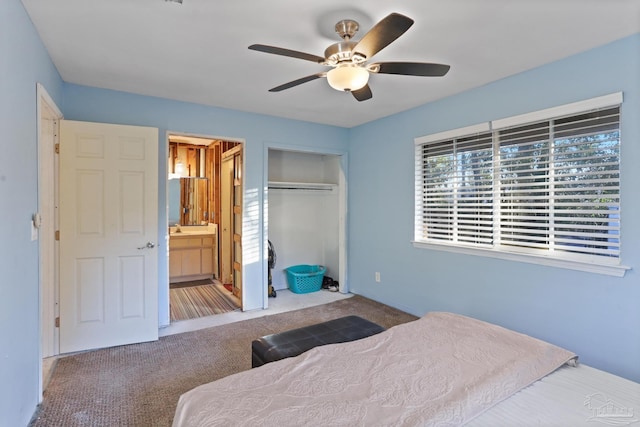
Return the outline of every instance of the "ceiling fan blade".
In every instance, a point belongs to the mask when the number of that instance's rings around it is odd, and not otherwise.
[[[325,62],[325,58],[315,55],[297,51],[288,49],[265,45],[258,44],[254,44],[248,47],[248,48],[252,50],[279,55],[301,59],[321,64]]]
[[[273,88],[268,91],[270,92],[277,92],[294,87],[301,84],[315,80],[321,78],[326,77],[326,72],[321,72],[323,73],[319,73],[311,75],[292,81]]]
[[[351,91],[355,99],[361,102],[372,98],[372,93],[370,88],[368,84],[362,88],[355,91]]]
[[[383,49],[398,38],[412,26],[414,22],[412,19],[397,13],[392,13],[379,22],[368,32],[362,38],[353,49],[353,52],[363,55],[368,59]]]
[[[409,62],[381,62],[372,64],[369,67],[371,71],[381,74],[392,74],[416,76],[423,76],[440,77],[446,75],[450,68],[450,65],[429,63]]]

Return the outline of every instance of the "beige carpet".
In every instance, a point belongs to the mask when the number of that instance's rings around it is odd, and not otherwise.
[[[362,297],[355,296],[328,304],[165,337],[155,342],[130,345],[88,352],[60,359],[45,393],[42,406],[31,426],[64,427],[85,426],[100,427],[123,426],[170,426],[179,396],[193,387],[251,368],[251,341],[261,336],[349,315],[358,315],[388,328],[415,319],[413,316]]]

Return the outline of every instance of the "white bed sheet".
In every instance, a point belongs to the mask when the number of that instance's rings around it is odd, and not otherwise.
[[[640,384],[579,363],[578,367],[564,366],[495,406],[468,423],[464,426],[473,427],[520,426],[567,427],[619,425],[640,425]]]
[[[173,427],[195,427],[232,425],[243,426],[370,426],[375,425],[414,426],[418,425],[457,426],[472,419],[494,405],[548,374],[575,357],[573,353],[533,338],[482,321],[448,313],[429,313],[421,319],[397,326],[377,335],[353,342],[316,347],[300,356],[271,363],[200,386],[180,397]]]

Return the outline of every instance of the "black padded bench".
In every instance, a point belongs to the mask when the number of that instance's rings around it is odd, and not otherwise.
[[[252,368],[271,362],[298,355],[317,346],[329,344],[353,341],[379,333],[385,330],[383,327],[360,317],[352,315],[312,325],[262,337],[252,342]]]

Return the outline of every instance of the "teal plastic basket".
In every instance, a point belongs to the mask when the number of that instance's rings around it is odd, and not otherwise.
[[[295,265],[285,269],[290,290],[295,293],[301,294],[318,291],[322,288],[323,277],[326,271],[325,267],[318,265]]]

